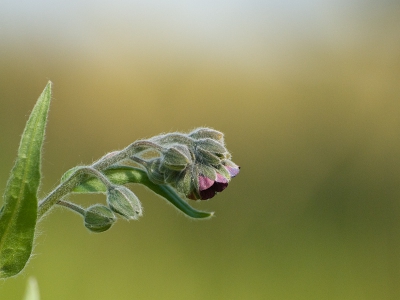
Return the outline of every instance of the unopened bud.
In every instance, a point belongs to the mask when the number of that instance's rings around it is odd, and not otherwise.
[[[205,165],[198,165],[197,167],[197,171],[199,175],[203,175],[203,176],[208,178],[212,180],[215,180],[216,176],[216,171],[214,167],[212,167]]]
[[[229,180],[230,180],[232,176],[231,175],[227,168],[223,165],[221,164],[217,166],[216,165],[216,169],[219,174],[221,174],[221,175]]]
[[[85,212],[84,221],[85,227],[94,232],[102,232],[108,230],[113,224],[117,220],[114,214],[108,207],[98,204],[89,207]]]
[[[208,151],[201,148],[197,148],[196,150],[196,154],[197,160],[198,160],[205,164],[214,165],[218,165],[221,163],[221,159],[219,157],[212,153]]]
[[[222,164],[224,167],[229,173],[231,177],[234,177],[239,173],[240,167],[231,161],[227,159],[222,161]]]
[[[164,145],[181,144],[189,146],[189,147],[193,145],[194,141],[193,139],[185,134],[177,132],[173,133],[171,133],[163,135],[155,136],[149,140],[153,142],[160,145]]]
[[[223,133],[213,129],[209,128],[198,128],[189,133],[189,136],[195,139],[199,139],[210,138],[218,142],[223,145],[224,145],[224,135]]]
[[[197,148],[200,148],[209,152],[213,153],[219,157],[224,157],[224,158],[229,155],[229,154],[227,150],[223,145],[216,141],[212,139],[208,138],[203,138],[205,139],[200,139],[196,141],[196,144]]]
[[[167,149],[163,154],[162,165],[172,170],[176,170],[179,171],[185,169],[187,165],[191,163],[191,156],[187,146],[183,145],[174,145],[174,146]]]
[[[115,186],[108,189],[107,194],[107,202],[111,210],[119,214],[125,218],[129,220],[135,220],[142,216],[142,207],[140,202],[136,195],[132,191],[127,188],[123,186]]]

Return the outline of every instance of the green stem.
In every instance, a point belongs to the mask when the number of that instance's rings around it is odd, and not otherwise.
[[[83,170],[89,174],[91,174],[98,178],[106,187],[108,189],[113,187],[114,186],[105,175],[92,167],[85,167]]]
[[[60,200],[57,203],[57,205],[63,206],[68,208],[74,211],[83,216],[85,216],[85,209],[78,205],[74,203],[68,201]]]
[[[63,197],[70,193],[74,188],[80,184],[83,180],[87,179],[87,175],[93,175],[101,180],[104,185],[108,188],[114,185],[100,172],[92,167],[82,167],[77,170],[64,182],[63,182],[58,186],[45,198],[39,203],[38,214],[38,219],[42,218],[45,213]]]
[[[130,157],[131,160],[145,167],[147,167],[145,166],[149,164],[148,163],[147,161],[135,156]]]
[[[140,152],[148,149],[152,149],[162,151],[164,148],[154,143],[145,140],[143,141],[137,141],[131,144],[121,151],[113,156],[104,158],[92,164],[92,167],[97,170],[102,171],[114,164],[115,164],[121,161],[129,158]]]
[[[66,181],[60,184],[42,200],[39,202],[38,213],[38,221],[44,216],[46,212],[48,212],[50,208],[58,202],[58,200],[65,196],[69,193],[77,186],[78,186],[82,179],[83,172],[79,168],[74,174],[69,177]]]
[[[86,179],[89,174],[99,178],[107,187],[113,186],[109,181],[101,172],[109,167],[142,151],[149,149],[153,149],[161,152],[164,148],[152,142],[144,140],[137,141],[131,144],[116,154],[109,157],[106,156],[102,158],[88,167],[84,167],[80,168],[65,181],[61,183],[51,192],[44,199],[39,202],[38,213],[38,220],[40,220],[51,208],[54,205],[63,197],[70,193],[76,187]]]

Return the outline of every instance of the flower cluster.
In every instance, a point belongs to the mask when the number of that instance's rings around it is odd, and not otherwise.
[[[222,133],[213,129],[207,128],[199,128],[187,134],[181,133],[171,133],[164,135],[157,136],[149,140],[153,143],[160,146],[160,156],[142,162],[148,173],[150,180],[157,184],[169,184],[189,199],[198,200],[196,199],[206,200],[215,196],[217,192],[222,192],[228,185],[229,181],[239,173],[239,167],[231,161],[231,155],[225,147],[224,138]]]

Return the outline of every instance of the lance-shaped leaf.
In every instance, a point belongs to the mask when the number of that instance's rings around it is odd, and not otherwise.
[[[24,267],[30,257],[32,249],[37,215],[37,192],[40,182],[41,175],[40,173],[41,151],[43,143],[46,123],[51,97],[51,82],[49,82],[39,98],[28,120],[23,133],[18,151],[18,155],[10,175],[3,198],[4,204],[0,213],[0,278],[6,278],[18,274]]]
[[[140,169],[128,166],[113,166],[104,171],[104,173],[109,179],[113,183],[117,185],[123,185],[129,183],[136,183],[143,184],[157,194],[164,198],[185,214],[193,218],[207,218],[213,216],[213,212],[199,211],[192,207],[177,194],[174,189],[166,185],[159,185],[150,181],[146,172]],[[102,182],[96,178],[91,177],[78,186],[72,191],[75,193],[106,193],[106,188]],[[76,168],[72,168],[63,175],[63,179],[65,180],[71,176],[76,170]]]

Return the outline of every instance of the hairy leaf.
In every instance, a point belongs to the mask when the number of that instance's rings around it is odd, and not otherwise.
[[[46,123],[51,97],[51,82],[49,82],[39,98],[29,118],[22,135],[16,161],[10,175],[3,198],[4,204],[0,213],[0,278],[6,278],[18,274],[24,267],[30,257],[32,249],[37,215],[37,192],[40,182],[41,175],[40,173],[41,151],[43,143]]]

